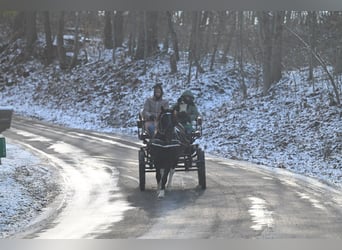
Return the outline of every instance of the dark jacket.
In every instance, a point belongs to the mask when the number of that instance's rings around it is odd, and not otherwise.
[[[179,120],[182,124],[191,123],[191,122],[196,120],[196,118],[200,115],[196,106],[194,102],[194,96],[191,91],[187,90],[181,96],[178,100],[176,105],[174,107],[175,110],[178,111],[178,116]],[[187,102],[186,97],[186,96],[190,97]]]

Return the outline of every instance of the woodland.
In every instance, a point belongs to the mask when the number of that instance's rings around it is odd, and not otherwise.
[[[186,54],[188,65],[188,83],[194,68],[197,75],[207,71],[212,71],[218,64],[227,62],[228,55],[233,57],[242,77],[241,82],[241,92],[246,99],[247,88],[244,82],[245,65],[249,63],[260,66],[260,72],[255,73],[255,82],[262,87],[264,96],[268,94],[270,87],[281,79],[283,70],[308,69],[308,80],[314,81],[313,69],[318,66],[324,71],[332,90],[330,96],[331,102],[340,105],[341,80],[339,76],[342,71],[342,12],[334,11],[231,11],[227,10],[217,11],[122,11],[108,10],[100,11],[0,11],[0,24],[3,31],[0,39],[1,70],[6,71],[9,67],[38,58],[45,66],[57,61],[62,71],[69,71],[78,65],[88,63],[87,46],[97,50],[113,49],[113,62],[127,58],[144,61],[165,53],[169,58],[171,73],[176,73],[181,51]],[[4,77],[0,77],[0,85],[11,84]],[[21,51],[14,56],[9,56],[17,49]],[[122,50],[119,56],[114,52]],[[204,60],[209,61],[204,68]]]

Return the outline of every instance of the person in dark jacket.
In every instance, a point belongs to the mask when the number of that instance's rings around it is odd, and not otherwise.
[[[193,93],[189,90],[188,90],[184,92],[178,100],[176,106],[175,104],[174,108],[178,113],[178,117],[179,121],[184,127],[187,134],[191,134],[192,130],[193,132],[192,122],[197,120],[195,119],[200,115],[196,106],[194,102],[194,97]]]
[[[169,108],[169,104],[168,101],[163,99],[163,89],[161,84],[155,84],[153,88],[153,96],[148,98],[145,102],[144,107],[142,112],[144,120],[145,120],[145,126],[150,137],[151,138],[153,137],[155,130],[156,123],[156,119],[160,112],[162,106],[165,110]]]

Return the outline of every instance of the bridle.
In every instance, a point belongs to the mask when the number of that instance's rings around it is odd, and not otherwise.
[[[174,127],[173,118],[173,114],[169,111],[164,112],[166,113],[161,113],[159,118],[158,120],[158,124],[157,128],[158,132],[162,135],[164,135]]]
[[[157,130],[157,134],[159,134],[159,139],[161,139],[167,142],[172,141],[170,140],[174,139],[178,140],[181,145],[186,146],[189,144],[189,140],[186,138],[184,128],[178,126],[179,124],[176,119],[175,114],[171,111],[167,110],[166,112],[160,113],[159,117],[158,118]]]

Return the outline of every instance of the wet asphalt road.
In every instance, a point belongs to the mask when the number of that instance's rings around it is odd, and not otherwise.
[[[141,142],[134,138],[65,128],[42,122],[15,117],[11,129],[4,133],[10,141],[24,146],[42,158],[46,163],[59,170],[62,189],[61,195],[56,200],[36,221],[31,227],[26,229],[18,238],[69,239],[93,238],[118,239],[141,238],[188,239],[211,238],[237,239],[272,238],[325,238],[342,239],[342,192],[312,179],[301,177],[282,169],[269,169],[244,162],[220,159],[206,156],[206,172],[207,190],[202,190],[198,185],[197,172],[176,172],[173,179],[173,187],[162,200],[157,199],[154,173],[146,173],[146,190],[142,192],[139,188],[138,165],[138,152]]]

